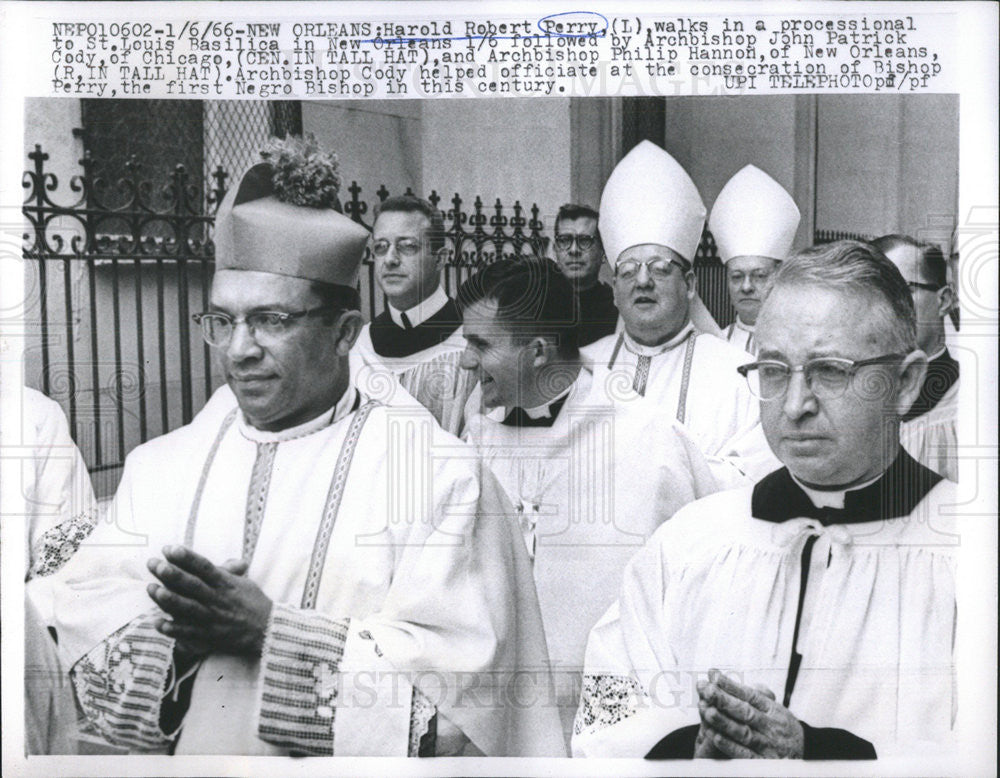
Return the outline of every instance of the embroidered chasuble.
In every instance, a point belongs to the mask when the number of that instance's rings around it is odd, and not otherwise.
[[[350,389],[331,412],[292,429],[270,434],[248,426],[235,408],[222,415],[216,401],[190,425],[138,447],[130,454],[108,518],[59,575],[58,622],[61,654],[71,668],[77,699],[90,724],[111,741],[141,752],[176,748],[176,753],[362,755],[401,756],[423,753],[564,755],[555,711],[545,706],[516,706],[503,690],[517,670],[530,669],[519,689],[542,700],[549,692],[544,639],[527,556],[508,502],[488,472],[479,475],[466,445],[441,430],[422,408],[386,408]],[[162,699],[174,698],[184,679],[174,677],[171,640],[152,628],[158,611],[146,594],[146,561],[167,544],[184,543],[216,563],[245,556],[252,560],[247,574],[275,602],[260,658],[212,654],[196,665],[189,705],[178,733],[160,730]]]
[[[544,409],[498,409],[470,417],[466,436],[496,475],[517,510],[526,545],[529,549],[567,743],[579,696],[579,683],[587,635],[591,627],[617,596],[624,567],[653,531],[684,505],[717,489],[704,456],[686,433],[667,418],[617,414],[611,403],[595,404],[591,395],[592,375],[585,367],[569,390]]]
[[[958,481],[958,448],[957,434],[959,379],[959,365],[946,349],[928,362],[928,370],[918,398],[903,419],[900,429],[900,441],[909,454],[930,469],[953,481]]]
[[[707,458],[720,487],[725,488],[753,483],[779,465],[767,444],[760,425],[758,401],[753,396],[735,367],[753,361],[753,357],[712,335],[700,333],[689,323],[673,339],[657,347],[646,347],[636,343],[624,332],[604,338],[582,350],[584,357],[591,362],[594,376],[593,391],[599,396],[620,406],[622,411],[644,414],[661,413],[682,423]]]
[[[736,347],[754,356],[757,354],[757,346],[754,335],[754,327],[744,324],[737,318],[725,329],[725,340]]]
[[[356,373],[360,389],[388,404],[395,404],[393,380],[430,412],[444,429],[457,435],[462,431],[464,406],[475,386],[475,376],[459,367],[458,362],[465,345],[461,332],[461,315],[454,301],[439,290],[415,309],[405,312],[395,312],[388,308],[364,326],[351,355],[357,354],[368,370]]]
[[[722,492],[688,505],[658,530],[626,569],[620,597],[592,630],[587,647],[583,692],[574,731],[573,754],[588,756],[692,756],[699,721],[695,683],[715,666],[746,685],[763,684],[806,726],[806,758],[864,758],[936,753],[951,739],[957,705],[952,645],[955,637],[957,524],[948,506],[955,505],[955,485],[923,467],[901,450],[893,464],[874,482],[846,493],[809,491],[782,468],[752,487]]]

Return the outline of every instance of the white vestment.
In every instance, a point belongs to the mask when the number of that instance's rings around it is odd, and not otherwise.
[[[441,288],[410,311],[400,312],[390,306],[372,322],[365,324],[352,351],[368,369],[364,372],[353,370],[359,390],[388,404],[407,403],[407,398],[394,398],[396,380],[408,396],[414,398],[431,413],[444,429],[456,435],[460,434],[464,424],[463,412],[465,404],[476,385],[475,374],[460,368],[458,363],[466,344],[461,328],[453,329],[460,317],[457,309]],[[382,328],[382,337],[391,339],[381,353],[373,342],[372,327],[377,322]],[[407,313],[411,328],[403,329],[398,317]]]
[[[942,349],[937,353],[929,356],[927,370],[921,390],[912,407],[904,417],[900,429],[900,442],[912,456],[927,467],[953,481],[958,481],[958,445],[957,436],[959,381],[959,366],[947,349]]]
[[[755,328],[744,323],[737,317],[724,331],[726,341],[732,344],[736,347],[752,355],[756,356],[757,352],[757,346],[755,338]]]
[[[521,517],[522,530],[533,559],[534,576],[556,684],[556,691],[567,739],[579,697],[579,683],[588,631],[616,597],[625,564],[659,525],[686,504],[718,489],[704,457],[685,432],[664,415],[617,414],[612,403],[593,403],[590,371],[584,368],[569,389],[551,426],[512,426],[503,423],[507,408],[469,417],[466,436],[498,478]]]
[[[918,417],[901,423],[900,428],[900,440],[902,445],[913,457],[930,469],[953,481],[958,481],[958,449],[957,432],[959,383],[955,382],[932,409]]]
[[[723,492],[689,505],[662,527],[627,567],[620,599],[593,629],[588,642],[583,694],[572,743],[575,756],[643,756],[666,735],[699,723],[695,682],[706,678],[709,668],[719,668],[745,685],[764,684],[801,721],[814,728],[841,728],[872,744],[879,758],[950,738],[956,709],[953,651],[956,611],[955,560],[958,538],[949,508],[955,501],[955,485],[923,469],[922,479],[878,479],[866,493],[889,504],[888,519],[826,524],[818,518],[795,518],[801,506],[831,495],[786,487],[765,490],[761,503],[751,487]],[[757,489],[779,482],[784,469],[762,480]]]
[[[550,687],[543,635],[527,557],[510,506],[489,474],[478,475],[467,446],[441,430],[424,410],[369,404],[351,388],[331,412],[292,429],[270,434],[248,426],[235,408],[223,417],[216,402],[191,424],[137,448],[129,456],[108,518],[58,576],[61,584],[57,615],[61,651],[72,671],[78,700],[89,719],[108,739],[140,751],[166,748],[172,738],[159,727],[161,703],[179,684],[172,671],[173,641],[153,629],[158,611],[144,590],[151,577],[144,564],[166,544],[186,544],[217,564],[240,557],[252,560],[247,574],[274,603],[260,658],[212,653],[200,663],[176,748],[177,753],[388,755],[416,754],[434,716],[438,744],[471,741],[470,750],[492,755],[564,753],[555,711],[544,705],[520,705],[515,701],[545,699]]]
[[[758,403],[735,367],[754,361],[752,356],[709,334],[699,333],[689,324],[667,343],[651,348],[635,343],[625,332],[606,337],[583,349],[582,354],[593,364],[595,393],[620,405],[623,410],[644,414],[655,412],[668,414],[682,423],[706,456],[721,488],[734,487],[754,482],[779,466],[765,439],[760,425]]]

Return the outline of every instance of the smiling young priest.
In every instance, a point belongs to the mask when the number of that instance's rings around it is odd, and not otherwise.
[[[555,681],[556,698],[568,742],[579,694],[579,682],[588,630],[615,599],[625,565],[655,529],[688,502],[718,490],[703,454],[672,418],[660,415],[620,414],[611,402],[593,402],[591,370],[582,363],[577,343],[581,313],[571,282],[548,260],[497,260],[468,280],[459,291],[467,345],[460,364],[480,380],[484,409],[470,416],[465,435],[485,464],[494,472],[518,512],[522,532],[530,553]]]
[[[956,709],[955,646],[957,529],[955,485],[915,461],[900,445],[900,420],[919,393],[927,358],[918,347],[913,301],[903,277],[885,257],[865,243],[842,241],[802,252],[781,264],[758,321],[759,360],[742,368],[759,400],[765,434],[784,466],[751,487],[721,492],[688,505],[663,526],[627,567],[620,599],[591,631],[573,752],[589,756],[850,759],[938,754],[952,740]]]
[[[230,412],[201,414],[192,424],[138,447],[129,456],[108,518],[61,572],[56,624],[81,708],[91,725],[110,741],[140,752],[404,756],[417,754],[558,755],[565,753],[554,709],[539,703],[549,691],[544,638],[525,548],[510,516],[511,508],[488,472],[480,474],[469,457],[432,455],[439,442],[451,453],[466,448],[419,409],[383,407],[354,388],[348,356],[362,326],[355,284],[368,233],[330,207],[336,195],[336,174],[322,155],[285,153],[250,169],[223,200],[216,222],[216,268],[209,309],[198,318],[239,406]]]

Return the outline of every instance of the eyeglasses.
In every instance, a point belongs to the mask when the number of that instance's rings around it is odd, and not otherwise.
[[[192,318],[200,325],[204,341],[214,347],[225,347],[230,341],[235,327],[240,323],[245,323],[252,337],[259,342],[264,341],[275,341],[285,335],[294,321],[323,314],[330,315],[337,312],[328,306],[320,306],[315,308],[293,312],[271,311],[257,311],[236,318],[222,312],[207,312],[194,314]]]
[[[764,271],[756,270],[746,274],[737,270],[727,275],[730,283],[737,284],[742,284],[747,276],[753,284],[758,285],[762,284],[768,280],[771,275],[771,271]]]
[[[555,244],[557,248],[563,251],[569,251],[575,242],[580,251],[587,251],[596,244],[597,237],[593,235],[565,233],[555,235]]]
[[[420,239],[404,237],[396,239],[394,244],[387,240],[378,240],[372,244],[372,252],[376,257],[381,258],[387,254],[391,246],[395,245],[395,250],[398,255],[405,257],[413,257],[420,253],[423,247],[423,243]]]
[[[758,399],[765,402],[780,399],[787,391],[792,373],[802,372],[807,386],[818,399],[826,400],[839,398],[851,383],[857,371],[866,366],[889,363],[901,360],[906,355],[888,354],[864,360],[854,360],[832,357],[815,358],[795,367],[776,360],[764,360],[737,367],[737,371],[745,378],[752,394]],[[757,374],[757,382],[752,379],[753,373]]]
[[[650,276],[655,279],[664,280],[672,275],[674,266],[686,272],[688,268],[674,260],[663,258],[659,258],[644,262],[640,262],[636,260],[628,260],[621,262],[616,266],[615,276],[627,280],[635,278],[638,274],[640,266],[645,266]]]
[[[906,283],[911,290],[920,289],[932,292],[938,292],[942,287],[931,284],[913,281],[907,281]]]

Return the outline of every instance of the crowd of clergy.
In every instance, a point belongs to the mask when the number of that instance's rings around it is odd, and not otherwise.
[[[604,186],[598,210],[572,203],[558,209],[548,256],[497,260],[478,269],[450,298],[441,284],[447,250],[442,214],[414,196],[390,197],[377,209],[371,231],[338,212],[332,159],[310,142],[292,139],[276,145],[230,189],[215,218],[215,272],[208,308],[195,317],[226,381],[191,422],[130,452],[115,496],[99,508],[58,404],[25,388],[24,421],[38,454],[27,495],[26,748],[34,754],[72,753],[83,742],[117,748],[119,753],[366,756],[568,756],[872,759],[945,747],[954,738],[957,521],[955,504],[958,364],[945,346],[945,322],[955,302],[942,249],[902,235],[792,249],[801,214],[790,194],[752,164],[734,173],[708,212],[693,180],[665,150],[645,140],[621,159]],[[693,264],[706,222],[717,244],[737,318],[721,330],[698,296]],[[367,250],[387,305],[370,322],[360,314],[357,273]]]

